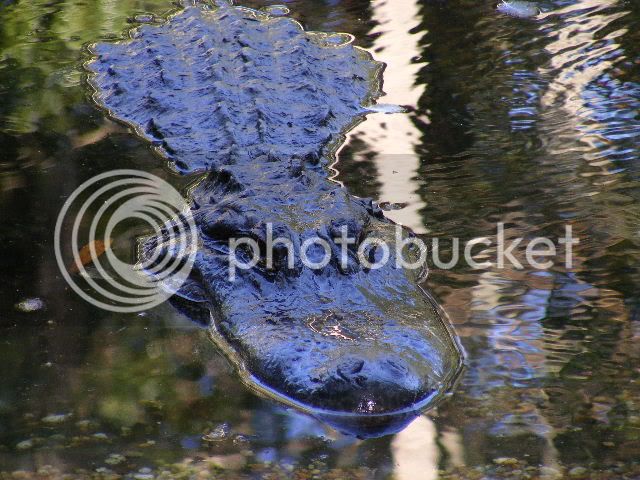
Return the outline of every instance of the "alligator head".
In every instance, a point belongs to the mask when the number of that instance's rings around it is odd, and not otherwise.
[[[303,193],[293,197],[293,190],[304,181],[295,177],[279,193],[298,200],[285,214],[261,212],[255,205],[273,206],[259,190],[229,192],[233,178],[226,173],[212,172],[193,193],[195,218],[201,232],[201,243],[189,281],[182,287],[174,301],[188,307],[193,317],[203,318],[210,325],[212,337],[240,369],[249,384],[324,419],[342,429],[356,430],[360,436],[396,429],[422,409],[438,401],[449,388],[460,370],[460,350],[439,308],[419,285],[421,270],[396,266],[398,235],[405,241],[408,233],[385,219],[371,203],[350,196],[338,186],[324,191],[313,182],[325,180],[306,169]],[[260,247],[256,266],[236,270],[232,279],[229,240],[249,237]],[[404,262],[418,264],[419,251],[414,247],[401,250]],[[307,239],[323,239],[329,247],[330,255],[319,245],[304,246]],[[247,265],[254,252],[236,251],[234,255]],[[322,210],[313,211],[317,201],[310,196],[324,195]],[[389,248],[386,262],[384,248],[371,241],[374,237]],[[352,244],[341,243],[343,231]],[[195,316],[195,307],[208,313]],[[153,251],[154,241],[146,245]],[[302,261],[304,248],[307,262]],[[343,422],[354,423],[349,428]]]
[[[137,132],[151,141],[182,172],[209,171],[191,192],[192,212],[201,237],[192,273],[173,298],[174,304],[209,327],[212,339],[236,365],[247,384],[265,394],[310,413],[343,430],[364,437],[394,432],[445,395],[460,372],[462,352],[440,309],[420,286],[421,271],[398,264],[398,247],[410,233],[386,219],[372,202],[356,198],[328,178],[328,163],[347,130],[367,113],[363,105],[379,96],[380,66],[368,53],[351,45],[346,36],[305,32],[295,21],[221,3],[213,9],[202,5],[184,9],[162,25],[144,26],[132,33],[131,41],[93,46],[97,58],[89,64],[97,102],[118,119],[134,126]],[[144,243],[143,258],[163,246],[163,234]],[[255,254],[237,247],[237,239],[249,239],[257,245],[255,263],[247,260]],[[412,264],[420,252],[413,248],[403,248],[405,261]],[[250,266],[238,269],[232,258]],[[326,247],[309,239],[324,240]],[[344,234],[348,243],[338,241]]]

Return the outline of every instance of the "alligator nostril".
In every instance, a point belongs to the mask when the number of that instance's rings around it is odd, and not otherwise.
[[[342,362],[337,368],[337,372],[340,377],[347,381],[353,380],[353,376],[361,372],[364,366],[364,361],[359,359],[349,359]]]
[[[401,375],[406,375],[409,371],[406,365],[399,363],[396,361],[391,359],[387,359],[382,366],[389,370],[390,370],[392,374]]]

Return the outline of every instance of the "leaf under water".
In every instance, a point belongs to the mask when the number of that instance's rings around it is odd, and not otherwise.
[[[79,273],[81,267],[92,263],[108,249],[112,243],[112,239],[109,238],[105,241],[99,239],[88,243],[81,248],[78,252],[78,260],[69,265],[67,269],[69,273],[74,274]]]

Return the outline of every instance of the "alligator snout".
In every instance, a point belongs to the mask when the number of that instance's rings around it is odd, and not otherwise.
[[[375,352],[371,347],[365,348],[353,348],[349,357],[332,362],[321,368],[318,375],[308,379],[312,387],[306,395],[306,402],[326,409],[364,414],[385,413],[407,409],[432,395],[437,387],[437,380],[421,376],[422,372],[400,357],[397,352],[389,351]]]
[[[359,278],[350,276],[336,277],[328,281],[337,292],[350,293],[349,303],[354,310],[345,313],[343,296],[332,300],[317,290],[295,298],[262,296],[255,303],[245,296],[242,312],[214,321],[212,332],[218,344],[231,345],[236,362],[245,373],[249,383],[257,384],[267,394],[322,418],[341,430],[361,436],[370,436],[389,431],[390,425],[399,422],[403,425],[422,410],[434,404],[450,389],[461,368],[461,354],[458,346],[438,310],[417,286],[403,291],[406,301],[402,307],[397,307],[397,298],[359,288],[365,276]],[[296,282],[312,282],[304,273]],[[369,429],[363,434],[363,425]]]

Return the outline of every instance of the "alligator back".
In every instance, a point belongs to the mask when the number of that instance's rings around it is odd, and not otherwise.
[[[218,2],[217,7],[194,6],[186,8],[161,25],[144,25],[132,31],[130,40],[114,43],[102,43],[91,47],[98,57],[87,66],[95,75],[90,79],[96,90],[94,98],[115,118],[133,126],[140,135],[148,139],[181,171],[207,170],[227,164],[255,161],[265,155],[277,158],[320,156],[324,147],[339,145],[346,129],[365,113],[363,105],[380,95],[378,78],[382,67],[367,52],[352,45],[350,35],[307,32],[295,20]]]

